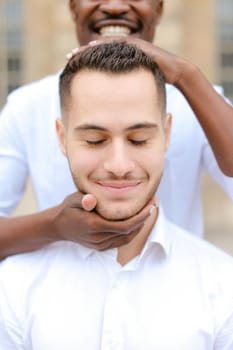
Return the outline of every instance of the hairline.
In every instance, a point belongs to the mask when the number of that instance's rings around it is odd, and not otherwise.
[[[152,74],[157,94],[156,101],[157,99],[161,111],[161,115],[166,115],[166,89],[164,76],[156,62],[149,57],[146,53],[134,45],[123,42],[112,42],[110,43],[104,43],[91,47],[79,52],[70,59],[60,76],[59,85],[60,105],[61,103],[62,118],[66,117],[66,118],[72,102],[72,88],[75,77],[82,72],[97,72],[112,76],[118,76],[127,74],[142,70],[143,71],[147,71]]]

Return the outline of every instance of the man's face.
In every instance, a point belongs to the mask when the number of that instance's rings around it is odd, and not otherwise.
[[[168,142],[170,126],[170,120],[169,116],[161,118],[161,108],[158,103],[157,92],[153,75],[145,70],[141,70],[119,75],[93,71],[83,71],[78,73],[72,82],[71,93],[71,103],[67,112],[65,123],[57,122],[57,128],[61,146],[68,159],[73,178],[80,191],[93,194],[97,199],[97,205],[96,209],[101,216],[111,220],[118,220],[127,218],[137,213],[153,196],[159,183],[163,169],[164,157]]]
[[[84,45],[93,40],[97,40],[104,36],[124,36],[129,35],[152,42],[154,35],[156,25],[159,23],[163,10],[163,0],[70,0],[70,6],[72,17],[75,23],[76,29],[76,34],[79,41],[80,45]]]

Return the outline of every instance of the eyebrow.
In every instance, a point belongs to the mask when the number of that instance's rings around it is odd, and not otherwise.
[[[149,129],[154,128],[158,128],[158,124],[157,123],[141,122],[143,123],[138,123],[126,128],[126,130],[131,130],[142,129],[146,128]]]
[[[158,124],[154,123],[146,122],[141,122],[143,123],[138,123],[128,127],[124,130],[131,131],[129,130],[145,129],[143,128],[149,129],[154,128],[154,129],[158,128]],[[79,131],[85,130],[93,130],[104,131],[104,132],[108,131],[108,129],[94,124],[83,124],[74,128]]]
[[[82,124],[82,125],[75,127],[75,130],[79,131],[79,130],[83,131],[82,130],[86,131],[84,130],[92,130],[107,131],[107,129],[103,127],[93,124]]]

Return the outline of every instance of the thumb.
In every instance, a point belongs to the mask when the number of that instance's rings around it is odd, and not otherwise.
[[[93,210],[95,207],[97,203],[97,200],[94,195],[90,194],[87,194],[83,196],[82,201],[82,206],[84,210],[89,211]]]

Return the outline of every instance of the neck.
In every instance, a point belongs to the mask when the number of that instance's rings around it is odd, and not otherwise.
[[[118,249],[117,261],[123,266],[127,264],[132,259],[140,254],[154,225],[157,219],[158,213],[158,208],[156,208],[152,213],[136,236],[127,244],[119,248]]]

